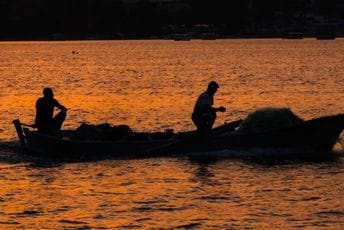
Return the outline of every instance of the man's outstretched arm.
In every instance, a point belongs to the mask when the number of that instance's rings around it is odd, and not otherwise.
[[[226,108],[222,106],[221,107],[215,108],[214,107],[215,112],[225,112],[226,110]]]

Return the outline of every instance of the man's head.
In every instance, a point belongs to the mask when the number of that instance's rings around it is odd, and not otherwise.
[[[53,90],[50,88],[44,88],[43,90],[43,94],[45,98],[49,98],[50,99],[54,98]]]
[[[214,95],[219,87],[218,83],[214,82],[216,81],[211,81],[208,85],[207,91],[212,95]]]

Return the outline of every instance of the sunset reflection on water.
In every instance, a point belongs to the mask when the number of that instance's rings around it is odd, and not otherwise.
[[[262,107],[288,107],[303,118],[309,118],[343,112],[344,108],[343,96],[344,88],[344,40],[328,41],[319,41],[307,39],[300,41],[278,40],[228,40],[183,42],[165,41],[88,41],[62,42],[0,42],[2,55],[0,59],[1,95],[0,115],[1,139],[13,138],[15,135],[10,123],[12,119],[19,118],[27,123],[33,122],[35,100],[41,96],[42,87],[50,86],[54,89],[56,98],[70,110],[64,128],[76,128],[80,122],[126,124],[137,130],[148,130],[155,131],[167,128],[178,130],[187,130],[193,128],[190,117],[196,97],[204,91],[208,82],[213,79],[219,82],[220,87],[214,103],[227,107],[227,112],[219,116],[217,124],[245,117],[249,111]]]
[[[0,205],[1,209],[0,226],[24,227],[37,229],[43,226],[48,229],[75,228],[142,228],[146,227],[157,228],[186,228],[190,227],[209,228],[275,228],[325,227],[342,225],[343,184],[341,182],[343,162],[300,163],[273,165],[247,164],[234,160],[224,160],[207,163],[183,159],[159,158],[123,161],[119,160],[115,161],[91,162],[71,164],[50,165],[46,163],[42,165],[17,165],[10,167],[1,167],[2,176],[0,182],[2,188]]]
[[[11,141],[16,137],[11,121],[17,117],[26,123],[33,123],[36,99],[42,95],[42,87],[52,87],[58,100],[69,109],[64,128],[69,129],[78,127],[81,122],[98,123],[127,124],[137,131],[156,131],[171,128],[177,131],[194,129],[190,116],[197,96],[204,91],[210,80],[215,80],[221,85],[214,101],[216,106],[225,105],[227,112],[219,114],[217,125],[244,117],[251,111],[263,107],[288,107],[298,115],[305,119],[344,112],[344,40],[320,41],[314,39],[292,40],[241,40],[226,40],[180,42],[168,41],[77,41],[55,42],[0,42],[0,140]],[[263,159],[257,162],[251,159],[207,159],[203,160],[184,157],[109,160],[89,162],[59,162],[24,155],[14,146],[14,142],[0,142],[0,229],[100,229],[153,228],[206,229],[279,229],[317,228],[340,229],[344,224],[344,182],[344,166],[343,157],[321,161],[288,160],[284,161]]]

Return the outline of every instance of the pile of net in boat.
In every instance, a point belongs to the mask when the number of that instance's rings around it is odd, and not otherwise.
[[[95,140],[110,141],[123,139],[127,138],[132,135],[133,132],[131,128],[127,125],[121,125],[113,126],[107,123],[95,125],[87,124],[83,123],[76,129],[72,137],[73,140]]]
[[[249,114],[247,118],[243,121],[237,131],[240,133],[253,133],[269,131],[282,128],[290,127],[299,124],[303,122],[303,120],[294,114],[290,109],[286,108],[263,108],[255,111]]]

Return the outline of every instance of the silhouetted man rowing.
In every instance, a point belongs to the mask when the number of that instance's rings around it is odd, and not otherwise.
[[[35,125],[38,129],[41,132],[46,133],[52,135],[58,135],[66,116],[67,108],[62,105],[55,99],[54,98],[53,90],[50,88],[44,88],[43,93],[44,97],[39,98],[36,103],[36,110]],[[56,107],[61,110],[55,117],[53,117],[54,113],[54,108]]]
[[[219,86],[215,81],[211,81],[208,85],[208,87],[206,91],[199,96],[196,102],[193,113],[192,114],[192,120],[196,126],[199,131],[204,134],[208,133],[212,128],[216,118],[216,112],[225,112],[226,109],[222,106],[217,108],[212,107],[214,103],[214,96]]]

